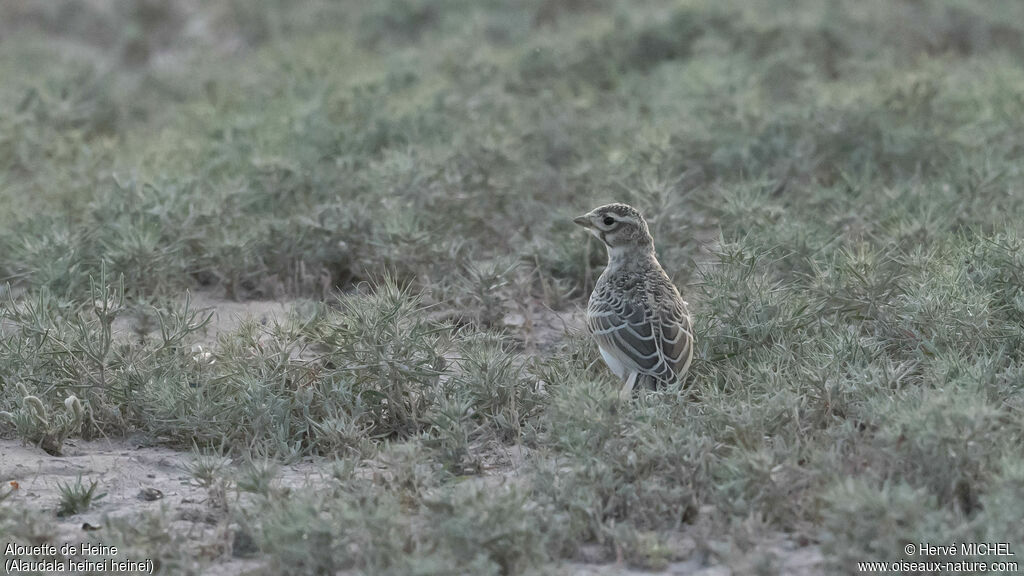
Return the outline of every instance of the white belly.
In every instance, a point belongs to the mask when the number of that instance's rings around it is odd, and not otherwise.
[[[611,354],[606,351],[603,347],[599,346],[600,353],[606,364],[612,372],[621,379],[625,380],[627,374],[627,370],[624,364],[622,363]]]

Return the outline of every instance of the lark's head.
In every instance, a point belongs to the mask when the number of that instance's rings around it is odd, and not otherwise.
[[[610,256],[629,253],[638,250],[644,252],[653,251],[653,240],[649,232],[647,224],[641,214],[635,209],[625,204],[619,203],[613,203],[596,208],[590,212],[574,219],[574,223],[586,228],[607,246]]]

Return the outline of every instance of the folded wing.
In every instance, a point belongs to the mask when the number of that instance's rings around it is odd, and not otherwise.
[[[613,356],[626,367],[628,372],[635,371],[663,382],[670,382],[687,370],[692,356],[692,337],[690,321],[682,302],[673,302],[661,307],[642,307],[625,299],[615,302],[598,303],[588,311],[588,327],[602,349]]]

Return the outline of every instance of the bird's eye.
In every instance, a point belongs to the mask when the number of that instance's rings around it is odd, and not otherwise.
[[[604,225],[609,226],[613,225],[615,222],[614,218],[610,217],[611,216],[606,216],[603,221]]]

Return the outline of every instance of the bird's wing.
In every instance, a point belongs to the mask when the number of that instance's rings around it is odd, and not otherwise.
[[[690,321],[682,302],[674,302],[659,309],[653,309],[622,299],[598,304],[588,311],[588,327],[600,346],[624,365],[629,373],[635,371],[663,381],[670,381],[687,369],[692,355],[692,338]]]

